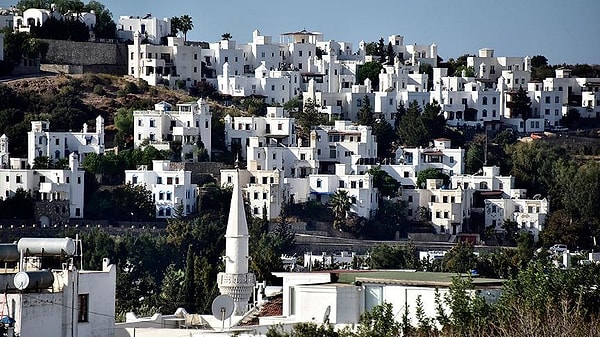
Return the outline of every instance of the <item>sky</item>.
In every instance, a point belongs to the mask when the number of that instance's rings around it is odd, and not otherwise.
[[[545,55],[551,64],[600,63],[600,0],[366,0],[322,0],[278,1],[268,0],[99,0],[111,11],[116,22],[121,15],[143,16],[148,13],[160,18],[178,16],[186,14],[192,17],[194,28],[188,34],[188,40],[216,42],[223,33],[230,33],[239,44],[251,42],[253,29],[257,29],[264,35],[271,35],[277,42],[281,33],[305,29],[324,33],[324,40],[331,40],[352,42],[354,51],[358,48],[358,41],[376,41],[394,34],[403,35],[405,44],[430,44],[435,42],[438,46],[438,54],[445,60],[465,54],[476,54],[480,48],[493,48],[496,56],[526,56]],[[16,4],[18,0],[0,0],[0,8]]]

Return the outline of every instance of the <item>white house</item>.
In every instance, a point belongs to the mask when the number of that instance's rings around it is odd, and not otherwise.
[[[94,132],[89,131],[87,123],[83,123],[83,129],[79,132],[74,132],[70,131],[64,132],[49,131],[51,124],[47,121],[31,121],[31,131],[28,132],[28,164],[33,166],[35,158],[44,156],[53,161],[68,158],[71,153],[76,153],[79,157],[81,163],[87,153],[94,153],[99,154],[104,153],[104,120],[100,115],[96,119],[96,124]]]
[[[427,220],[431,221],[437,233],[448,233],[454,235],[461,233],[463,229],[466,219],[470,218],[471,210],[473,203],[473,190],[465,190],[461,188],[452,189],[442,188],[442,180],[428,179],[425,188],[411,189],[404,189],[402,193],[402,199],[407,205],[407,214],[408,218],[415,221],[420,220],[425,215]],[[424,209],[427,214],[422,214]]]
[[[469,56],[467,59],[467,66],[472,67],[476,73],[478,78],[487,79],[497,81],[502,74],[503,71],[522,71],[531,72],[531,60],[528,56],[524,57],[494,57],[494,49],[487,48],[479,49],[478,56]],[[526,86],[527,81],[518,82],[512,81],[511,85],[517,85],[516,89],[518,89],[518,85]]]
[[[102,270],[87,270],[82,266],[73,266],[73,258],[78,242],[69,238],[23,238],[15,244],[5,244],[14,252],[13,256],[3,255],[3,263],[7,268],[0,270],[0,279],[3,280],[4,295],[0,303],[4,315],[14,320],[14,325],[8,330],[18,336],[36,336],[42,334],[49,337],[73,336],[78,337],[114,336],[116,280],[116,268],[107,258],[103,259]],[[47,256],[69,257],[62,267],[50,269],[43,265],[42,255]],[[23,264],[18,263],[20,251],[24,252]]]
[[[160,44],[163,37],[165,37],[171,33],[171,19],[167,18],[159,19],[149,14],[143,17],[121,16],[120,15],[117,26],[117,36],[119,40],[128,41],[126,40],[134,41],[134,33],[138,32],[142,38],[147,40],[148,43],[153,44]]]
[[[503,199],[489,199],[485,200],[485,223],[486,227],[493,227],[497,231],[503,231],[502,225],[506,219],[508,221],[515,221],[518,225],[519,229],[527,231],[533,235],[535,241],[539,240],[539,233],[543,230],[547,216],[549,215],[549,204],[547,198],[539,199],[512,199],[505,198]]]
[[[428,169],[437,169],[450,176],[459,175],[463,174],[464,170],[464,160],[465,150],[461,148],[451,148],[451,140],[444,138],[434,139],[432,146],[427,148],[399,148],[396,152],[395,163],[381,165],[381,169],[386,172],[404,186],[415,186],[417,181],[418,172]]]
[[[377,145],[376,138],[372,133],[371,127],[367,126],[351,124],[352,122],[344,120],[336,120],[333,126],[319,126],[310,132],[310,147],[316,148],[319,162],[320,173],[335,173],[335,164],[374,164],[377,157]]]
[[[68,158],[68,169],[31,169],[25,158],[9,158],[9,138],[4,134],[0,138],[0,180],[4,182],[0,186],[0,198],[12,198],[19,188],[30,193],[34,199],[54,204],[56,213],[60,214],[59,218],[83,218],[84,200],[84,172],[79,166],[80,161],[76,153],[71,153]],[[42,212],[35,217],[44,227],[51,224],[53,216]]]
[[[200,46],[186,45],[182,37],[167,37],[167,45],[142,44],[144,36],[136,31],[133,38],[133,44],[128,46],[128,75],[146,80],[150,85],[154,85],[165,83],[171,86],[179,85],[176,83],[181,80],[186,87],[195,84],[202,79],[201,66],[202,49]]]
[[[191,171],[177,170],[171,169],[169,161],[153,160],[151,169],[144,165],[140,166],[137,170],[125,170],[125,183],[135,185],[143,186],[152,193],[153,199],[156,209],[155,214],[156,218],[170,218],[176,216],[180,208],[183,215],[187,215],[197,210],[196,196],[197,197],[196,187],[191,181]]]
[[[285,111],[280,107],[267,107],[267,116],[241,116],[233,117],[229,115],[225,116],[225,142],[228,149],[233,152],[240,151],[241,158],[247,158],[248,154],[248,146],[250,146],[250,138],[257,137],[258,142],[255,146],[268,146],[271,144],[278,144],[289,147],[296,146],[296,138],[294,125],[295,119],[291,118],[285,116]]]
[[[392,305],[394,318],[400,323],[405,313],[412,325],[417,325],[416,307],[417,297],[423,303],[422,308],[426,317],[433,318],[437,317],[436,306],[436,293],[443,298],[448,294],[452,279],[457,274],[405,271],[374,271],[323,272],[301,273],[279,272],[274,275],[283,278],[283,315],[279,317],[259,317],[259,325],[267,325],[294,322],[314,322],[318,324],[326,322],[336,325],[356,324],[361,314],[384,302]],[[488,301],[495,301],[500,294],[503,280],[480,278],[472,279],[474,289]],[[443,310],[449,310],[446,305],[442,304]]]
[[[455,175],[450,177],[452,188],[473,189],[477,191],[484,192],[498,191],[503,192],[499,195],[507,198],[525,198],[525,190],[515,188],[515,178],[512,176],[504,176],[500,175],[500,168],[496,166],[484,166],[481,171],[481,173],[470,175]]]
[[[285,183],[283,177],[283,173],[280,169],[268,170],[247,170],[230,169],[226,170],[221,170],[221,185],[226,186],[230,186],[235,183],[235,178],[239,171],[239,182],[243,192],[245,193],[246,199],[250,206],[252,216],[257,217],[265,217],[270,220],[279,217],[281,210],[284,201],[289,201],[289,189]]]
[[[182,147],[181,155],[184,159],[195,158],[194,154],[201,140],[210,157],[212,148],[211,137],[211,122],[212,114],[208,102],[200,98],[197,102],[180,103],[176,105],[176,109],[170,104],[166,102],[160,102],[155,105],[155,110],[139,110],[133,112],[134,122],[134,146],[137,148],[142,147],[147,144],[151,145],[160,150],[166,150],[170,149],[170,143],[174,141],[180,142]]]

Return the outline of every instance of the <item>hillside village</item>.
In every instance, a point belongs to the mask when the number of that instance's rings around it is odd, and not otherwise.
[[[7,290],[5,331],[10,336],[35,334],[45,329],[51,335],[93,336],[167,336],[182,328],[194,328],[190,335],[297,336],[304,330],[326,336],[406,335],[519,335],[508,328],[512,316],[530,311],[554,317],[575,315],[586,324],[544,327],[562,331],[598,328],[597,315],[600,214],[596,206],[600,196],[600,79],[597,66],[548,66],[545,56],[499,56],[490,48],[445,61],[439,55],[444,45],[407,43],[404,36],[394,34],[375,42],[352,43],[327,39],[325,33],[303,30],[280,33],[279,41],[256,30],[249,32],[250,43],[239,43],[226,33],[217,43],[186,41],[190,17],[119,16],[111,34],[101,3],[76,13],[56,7],[0,9],[0,222],[3,232],[2,257],[13,272],[0,273],[0,283]],[[51,38],[50,24],[75,26],[71,41]],[[222,316],[206,315],[218,292]],[[548,292],[544,302],[535,302],[531,293],[538,287]],[[387,319],[388,333],[368,324],[378,318]],[[17,239],[21,234],[62,239]],[[17,41],[28,41],[15,57]],[[482,326],[478,314],[495,323]],[[549,306],[563,301],[568,309]],[[557,280],[542,285],[548,274]],[[573,311],[587,303],[587,312]]]

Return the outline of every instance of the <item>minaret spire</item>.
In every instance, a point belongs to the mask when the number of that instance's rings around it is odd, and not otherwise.
[[[233,188],[232,197],[226,232],[225,236],[226,240],[226,256],[222,257],[225,263],[225,273],[218,273],[218,283],[221,294],[231,296],[235,303],[234,315],[243,315],[247,310],[248,301],[255,285],[255,278],[254,274],[248,272],[248,263],[250,258],[249,251],[249,238],[247,222],[245,213],[240,180],[240,173],[238,169],[233,180]]]

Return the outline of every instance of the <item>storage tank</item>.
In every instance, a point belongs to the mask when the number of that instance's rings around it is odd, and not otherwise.
[[[19,272],[14,275],[13,281],[16,289],[21,290],[36,290],[48,288],[52,286],[54,281],[54,277],[52,273],[48,270],[43,270],[39,271],[25,271]]]
[[[8,290],[12,290],[16,289],[16,288],[13,281],[15,275],[14,273],[11,273],[7,274],[0,274],[0,291]]]
[[[19,252],[17,248],[17,244],[10,244],[2,243],[4,244],[0,244],[0,261],[3,262],[14,262],[19,260]]]
[[[75,254],[76,248],[75,241],[70,238],[22,238],[18,241],[17,248],[19,252],[23,251],[29,255],[64,255],[71,256]]]

